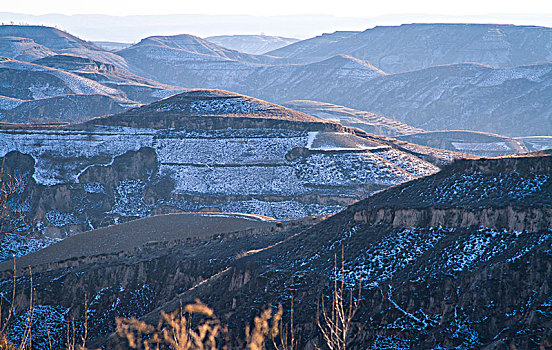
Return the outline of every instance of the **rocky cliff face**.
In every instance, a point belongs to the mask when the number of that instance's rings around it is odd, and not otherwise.
[[[377,225],[381,224],[393,227],[420,227],[424,228],[435,227],[464,228],[485,227],[501,230],[524,232],[542,232],[552,228],[552,222],[550,218],[552,203],[551,188],[552,161],[549,156],[537,157],[467,160],[458,161],[444,168],[442,172],[421,182],[402,185],[383,194],[374,196],[358,206],[363,207],[354,213],[354,221]]]

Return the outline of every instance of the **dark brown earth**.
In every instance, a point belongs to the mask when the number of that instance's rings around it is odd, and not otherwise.
[[[201,239],[218,234],[225,234],[234,232],[264,230],[275,229],[277,220],[249,215],[227,213],[186,213],[184,214],[170,214],[154,216],[136,220],[121,224],[84,232],[67,238],[51,246],[20,258],[17,261],[18,267],[22,268],[87,257],[112,254],[135,249],[144,245],[154,245],[177,241],[185,241],[191,239]],[[0,271],[12,270],[13,265],[10,260],[0,264]]]

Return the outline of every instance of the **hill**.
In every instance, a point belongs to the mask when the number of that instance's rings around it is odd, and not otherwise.
[[[126,109],[119,99],[104,95],[96,94],[88,95],[68,94],[58,96],[42,98],[27,101],[17,100],[17,104],[10,104],[7,109],[0,108],[0,120],[12,123],[28,123],[33,124],[79,122],[88,120],[92,117],[109,115],[122,112]]]
[[[552,110],[548,102],[552,80],[552,63],[499,69],[475,64],[461,64],[441,66],[403,73],[387,75],[368,80],[362,85],[345,93],[329,96],[325,101],[382,114],[396,116],[397,120],[415,127],[431,131],[442,130],[470,130],[501,134],[507,136],[543,136],[552,134]]]
[[[9,36],[0,37],[0,51],[3,57],[9,57],[17,60],[26,61],[33,61],[48,56],[55,55],[55,52],[45,47],[34,42],[32,39]]]
[[[335,121],[347,126],[355,127],[374,134],[394,137],[409,134],[423,132],[424,130],[416,128],[387,117],[369,112],[357,110],[343,106],[318,101],[302,100],[287,101],[283,105],[288,107],[314,116],[326,120]]]
[[[276,220],[259,216],[230,213],[207,213],[187,213],[158,215],[84,232],[67,238],[39,251],[21,257],[18,261],[24,266],[37,266],[50,264],[63,261],[73,260],[83,257],[110,255],[125,251],[137,249],[145,245],[153,246],[185,241],[193,239],[206,239],[219,235],[231,234],[237,232],[262,232],[276,229]],[[7,261],[0,265],[0,270],[9,270],[12,263]]]
[[[174,36],[154,36],[143,39],[138,43],[117,52],[128,64],[131,72],[166,83],[187,87],[196,87],[209,88],[214,86],[202,85],[193,85],[191,81],[184,79],[187,75],[202,74],[196,70],[210,71],[214,74],[223,74],[227,72],[217,72],[217,70],[226,70],[230,68],[237,70],[246,68],[251,64],[257,64],[275,60],[268,57],[250,55],[222,47],[193,35],[183,34]]]
[[[106,86],[89,79],[61,70],[5,58],[0,60],[0,77],[3,83],[0,89],[1,102],[0,107],[0,120],[6,122],[42,123],[47,122],[79,122],[95,116],[101,116],[123,111],[127,106],[136,105],[135,101],[129,100],[123,92]]]
[[[258,55],[266,53],[299,41],[299,39],[281,37],[277,36],[257,35],[222,35],[220,36],[213,36],[205,38],[206,40],[226,48],[239,51],[245,53],[256,55]]]
[[[164,84],[133,74],[126,70],[121,69],[111,64],[92,60],[92,59],[74,55],[64,54],[62,55],[55,55],[33,61],[33,63],[66,71],[97,82],[105,86],[122,91],[130,100],[137,101],[141,103],[150,103],[184,90],[178,87]]]
[[[205,42],[198,43],[185,41],[180,48],[165,48],[158,45],[144,45],[140,44],[119,52],[130,63],[134,73],[165,83],[191,88],[223,89],[249,95],[278,103],[293,99],[329,100],[334,95],[341,96],[358,87],[367,81],[386,74],[367,62],[349,56],[339,55],[320,62],[304,65],[286,64],[265,56],[251,56],[227,50],[220,52],[220,47],[215,50],[200,50],[196,47],[204,48]]]
[[[262,218],[229,213],[221,214],[176,214],[153,217],[80,234],[55,244],[18,260],[23,264],[30,264],[37,273],[49,274],[48,270],[53,267],[64,266],[71,270],[77,271],[78,276],[101,271],[97,267],[110,265],[118,269],[113,262],[121,258],[131,265],[153,259],[148,253],[160,254],[164,256],[164,262],[154,269],[159,277],[166,277],[181,265],[183,255],[203,262],[196,267],[200,274],[212,274],[226,261],[241,253],[242,249],[259,248],[276,243],[286,232],[298,232],[318,222],[319,218],[307,218],[303,220],[285,221],[263,221]],[[33,345],[39,347],[53,345],[56,349],[65,345],[63,337],[59,336],[64,325],[64,315],[72,315],[76,317],[81,310],[77,302],[71,310],[49,298],[47,289],[40,288],[40,304],[34,310],[35,320],[43,320],[33,324]],[[101,305],[113,296],[115,281],[111,277],[121,280],[114,272],[93,281],[102,285],[100,292],[89,299],[89,323],[92,339],[96,338],[96,334],[105,334],[111,331],[111,324],[117,312],[125,310],[130,311],[126,302],[113,304],[117,310],[102,312],[96,306]],[[177,272],[173,280],[182,286],[141,285],[141,292],[133,288],[128,289],[128,296],[141,304],[143,297],[153,297],[155,293],[157,298],[166,299],[183,288],[187,288],[199,281],[196,276],[184,276]],[[11,329],[16,331],[21,325],[21,315],[17,314],[14,318]],[[7,275],[6,270],[14,266],[7,262],[0,266],[3,281]],[[130,274],[122,279],[136,280],[136,285],[141,283],[141,279],[128,270]],[[216,247],[221,240],[233,243],[219,251]],[[143,276],[151,276],[150,266],[144,266]],[[211,261],[204,265],[203,260],[209,254]],[[60,281],[61,285],[72,284],[69,280]],[[214,250],[209,253],[203,249],[207,246]],[[147,309],[151,308],[148,303],[139,305]],[[17,333],[9,333],[12,339],[17,338]],[[67,301],[73,298],[66,293]],[[124,292],[124,289],[117,289],[117,293]],[[118,301],[127,300],[125,296]],[[152,299],[152,304],[158,304]],[[81,292],[76,291],[75,296]]]
[[[381,191],[314,225],[284,227],[271,233],[258,233],[253,240],[250,235],[227,236],[178,244],[147,245],[110,255],[91,256],[35,267],[33,277],[42,287],[37,298],[48,313],[46,320],[63,332],[64,314],[81,300],[84,290],[90,297],[90,334],[106,335],[91,340],[96,344],[118,349],[116,338],[108,338],[114,314],[134,315],[153,324],[158,320],[160,309],[169,311],[197,298],[210,305],[237,336],[251,317],[268,304],[282,303],[289,316],[290,299],[294,299],[296,333],[302,347],[313,346],[321,341],[315,326],[316,305],[322,295],[330,295],[334,256],[344,250],[344,274],[346,287],[362,286],[361,307],[353,322],[355,326],[366,325],[358,331],[355,344],[376,344],[380,348],[511,348],[527,348],[534,344],[546,346],[550,335],[550,270],[551,218],[552,156],[542,153],[527,156],[455,161],[436,174],[418,179]],[[37,338],[45,335],[43,327],[36,330]],[[76,307],[69,312],[77,314],[83,309]],[[74,289],[77,284],[85,289],[79,293]],[[115,235],[118,226],[109,229]]]
[[[267,54],[301,63],[306,63],[320,61],[339,54],[345,54],[371,62],[380,69],[389,73],[402,72],[427,68],[431,66],[471,62],[498,67],[512,67],[546,62],[552,60],[552,49],[548,44],[552,37],[550,28],[542,27],[488,24],[405,24],[398,26],[379,26],[360,32],[336,32],[301,41],[270,52]]]
[[[105,50],[111,51],[115,51],[119,50],[124,49],[132,45],[131,43],[122,42],[106,41],[94,41],[93,43],[97,46]]]
[[[395,184],[435,172],[441,165],[452,161],[458,154],[368,134],[247,96],[216,90],[196,90],[183,93],[136,109],[74,125],[30,127],[23,125],[4,125],[0,131],[0,156],[6,155],[6,171],[23,175],[25,186],[19,198],[28,204],[27,214],[36,233],[61,238],[77,232],[160,213],[210,211],[253,213],[280,219],[332,213],[370,193]]]
[[[250,97],[231,92],[220,90],[199,89],[189,91],[116,115],[90,120],[87,124],[98,125],[127,126],[149,128],[184,127],[206,129],[223,129],[227,127],[259,128],[266,127],[278,128],[281,124],[291,128],[297,127],[302,128],[309,125],[317,129],[338,131],[342,129],[341,125],[315,118],[303,113]]]
[[[120,68],[126,68],[126,64],[120,56],[100,48],[92,43],[83,40],[56,28],[44,26],[20,25],[0,25],[0,37],[9,37],[24,38],[33,41],[29,44],[35,44],[39,45],[31,50],[34,52],[29,58],[40,56],[45,57],[47,52],[44,48],[58,54],[73,54],[89,58],[98,61],[112,64]],[[16,58],[20,55],[18,51],[12,51],[9,58]]]

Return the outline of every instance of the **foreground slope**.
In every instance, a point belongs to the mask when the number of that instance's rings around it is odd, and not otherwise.
[[[302,63],[316,62],[338,54],[344,54],[372,62],[378,68],[389,73],[395,73],[426,68],[437,65],[472,62],[499,67],[511,67],[546,62],[552,60],[552,48],[549,43],[552,38],[550,28],[545,27],[487,24],[437,24],[405,24],[398,26],[379,26],[360,32],[336,32],[301,41],[268,53],[268,54]]]
[[[16,262],[17,266],[31,266],[38,279],[34,286],[40,291],[33,312],[33,324],[32,335],[33,345],[38,348],[63,348],[65,344],[64,332],[67,319],[72,318],[80,328],[82,319],[84,291],[88,297],[88,327],[89,342],[112,332],[115,317],[125,314],[129,315],[139,308],[147,312],[169,300],[177,293],[184,291],[201,282],[205,277],[215,273],[244,250],[261,248],[276,243],[290,232],[298,232],[318,222],[319,218],[309,218],[287,221],[272,221],[265,218],[227,213],[162,215],[79,234],[21,259]],[[16,343],[20,340],[19,333],[24,326],[25,306],[18,299],[17,311],[11,320],[8,336]],[[13,263],[6,262],[0,265],[0,274],[3,282],[8,282]],[[28,280],[26,276],[18,279],[18,290],[27,293]],[[0,291],[5,292],[6,283],[0,283]]]
[[[232,324],[244,324],[240,320],[268,303],[284,303],[288,308],[291,297],[295,300],[295,320],[303,346],[312,346],[321,339],[313,326],[318,298],[330,292],[334,256],[344,249],[344,282],[351,287],[363,285],[363,300],[355,321],[362,326],[356,344],[374,344],[381,349],[413,349],[468,348],[498,349],[544,347],[550,346],[552,306],[550,284],[552,261],[550,247],[552,243],[552,197],[552,155],[537,156],[457,161],[436,174],[385,190],[357,203],[319,224],[284,241],[278,245],[235,261],[228,270],[195,289],[188,291],[143,318],[151,322],[159,318],[159,309],[174,310],[180,301],[186,303],[198,298],[212,306]],[[231,296],[222,295],[221,290],[232,290]]]
[[[531,156],[456,161],[438,173],[381,191],[312,226],[311,218],[264,227],[276,228],[187,241],[153,243],[114,254],[99,254],[34,266],[33,280],[40,286],[37,298],[38,314],[55,334],[64,334],[65,315],[77,315],[84,310],[78,306],[85,292],[89,297],[90,330],[92,344],[113,349],[124,348],[124,341],[111,335],[114,315],[135,316],[156,325],[161,310],[170,311],[198,298],[214,308],[236,338],[240,338],[246,323],[269,304],[283,303],[288,321],[290,300],[294,299],[296,333],[303,348],[320,345],[322,340],[315,326],[316,305],[322,295],[330,295],[335,254],[344,250],[344,273],[346,286],[362,286],[361,308],[353,323],[361,327],[354,344],[361,346],[375,345],[382,349],[418,349],[467,348],[500,349],[549,347],[552,311],[550,284],[551,273],[552,211],[552,155],[536,154]],[[37,341],[46,341],[46,330],[38,324],[34,333]],[[108,229],[115,236],[120,225]],[[22,276],[20,286],[29,282]]]
[[[20,200],[35,231],[53,237],[60,237],[114,223],[171,211],[215,211],[253,213],[277,218],[298,217],[335,212],[374,191],[433,172],[459,155],[454,153],[369,134],[254,98],[219,90],[193,90],[115,115],[93,119],[81,124],[52,127],[31,127],[24,125],[5,125],[0,132],[0,156],[6,155],[7,169],[25,178]]]

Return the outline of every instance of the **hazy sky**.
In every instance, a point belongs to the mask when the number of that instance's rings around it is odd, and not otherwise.
[[[94,0],[90,1],[72,0],[0,0],[0,23],[31,24],[55,26],[87,40],[100,40],[119,41],[132,43],[151,35],[193,34],[203,37],[228,34],[258,34],[277,35],[302,39],[339,30],[364,30],[377,25],[398,25],[406,23],[436,22],[441,23],[487,23],[552,26],[552,0],[382,0],[175,0]]]
[[[15,1],[2,1],[1,11],[34,14],[60,13],[65,14],[99,14],[122,15],[150,14],[228,14],[273,15],[308,14],[325,14],[339,16],[372,17],[388,14],[415,13],[449,15],[478,15],[490,13],[529,14],[547,13],[552,14],[552,1],[546,0],[525,0],[521,1],[501,0],[464,0],[460,1],[434,0],[330,0],[176,0],[135,1],[123,0],[95,0],[91,1],[69,0],[19,0]]]

